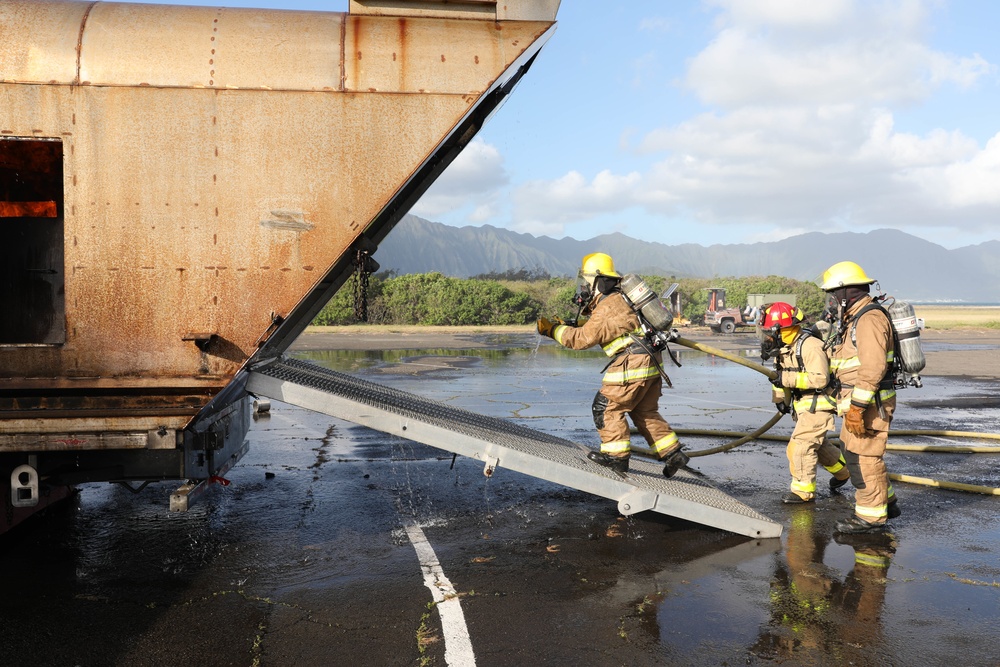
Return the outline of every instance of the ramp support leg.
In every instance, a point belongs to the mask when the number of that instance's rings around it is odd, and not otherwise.
[[[619,512],[623,515],[628,516],[636,513],[653,509],[656,504],[656,495],[644,491],[636,490],[627,494],[618,500],[618,506]]]
[[[497,467],[499,467],[499,457],[485,457],[484,477],[491,478]]]

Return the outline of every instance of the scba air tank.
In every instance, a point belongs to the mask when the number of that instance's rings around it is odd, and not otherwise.
[[[901,367],[904,372],[914,374],[921,372],[925,368],[926,361],[920,343],[918,322],[913,307],[905,302],[896,300],[887,309],[898,339],[901,359]]]
[[[662,302],[659,298],[638,275],[629,273],[622,278],[621,287],[623,292],[636,312],[640,313],[645,320],[657,331],[669,332],[673,322],[673,314]]]

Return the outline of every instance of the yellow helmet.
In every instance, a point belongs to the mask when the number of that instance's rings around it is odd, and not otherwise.
[[[592,253],[583,257],[581,270],[581,274],[586,278],[591,278],[597,276],[606,276],[616,278],[622,278],[615,270],[613,260],[609,255],[602,253]]]
[[[850,261],[843,261],[835,264],[826,270],[823,275],[820,287],[823,291],[828,291],[848,286],[871,285],[876,281],[868,277],[859,265]]]

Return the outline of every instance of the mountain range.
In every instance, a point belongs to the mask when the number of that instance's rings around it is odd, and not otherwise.
[[[908,301],[992,303],[1000,302],[1000,240],[950,250],[899,230],[882,229],[864,233],[807,233],[778,241],[747,244],[673,245],[635,239],[616,232],[583,241],[570,238],[557,239],[515,232],[487,225],[454,227],[407,214],[383,242],[374,256],[382,270],[393,270],[401,274],[437,271],[453,277],[469,277],[486,273],[525,269],[557,276],[576,276],[583,255],[596,251],[610,254],[620,271],[688,278],[736,277],[778,275],[805,281],[818,281],[824,270],[837,261],[848,260],[858,262],[869,276],[878,280],[883,291]]]

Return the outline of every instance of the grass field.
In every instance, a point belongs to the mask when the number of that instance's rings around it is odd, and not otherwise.
[[[916,305],[914,309],[918,318],[923,318],[927,329],[979,328],[1000,329],[1000,306],[951,306],[929,305]]]
[[[924,319],[926,328],[939,330],[960,328],[979,329],[1000,329],[1000,306],[962,306],[918,305],[914,307],[917,317]],[[535,331],[534,324],[515,326],[429,326],[407,325],[353,325],[329,327],[311,326],[306,329],[307,333],[321,333],[325,332],[346,334],[363,332],[374,333],[400,333],[404,334],[425,333],[471,334],[478,333],[530,333]]]

